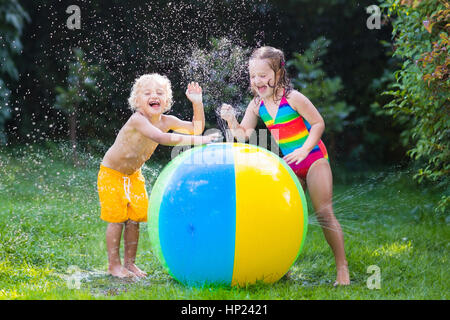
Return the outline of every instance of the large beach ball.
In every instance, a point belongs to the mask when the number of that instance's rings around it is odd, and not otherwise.
[[[219,285],[234,286],[243,286],[260,281],[272,283],[280,279],[289,269],[298,257],[304,242],[307,229],[307,205],[302,188],[296,176],[287,164],[275,154],[265,149],[253,145],[234,143],[221,143],[196,147],[182,153],[173,159],[163,170],[154,185],[150,196],[149,213],[149,229],[152,246],[160,261],[173,278],[184,284],[191,286]]]

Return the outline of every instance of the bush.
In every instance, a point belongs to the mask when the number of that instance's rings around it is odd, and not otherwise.
[[[388,17],[392,18],[394,51],[393,56],[402,59],[403,63],[401,69],[395,72],[395,80],[384,94],[392,96],[392,100],[384,106],[392,117],[404,123],[409,123],[409,128],[403,132],[403,136],[408,138],[409,142],[412,146],[408,152],[409,156],[417,162],[424,162],[415,177],[420,181],[424,179],[437,182],[446,190],[437,207],[438,210],[444,211],[449,207],[450,201],[449,189],[450,151],[449,147],[450,135],[450,80],[448,67],[450,62],[449,53],[449,26],[450,6],[448,2],[436,0],[424,1],[412,1],[386,0],[380,3]]]

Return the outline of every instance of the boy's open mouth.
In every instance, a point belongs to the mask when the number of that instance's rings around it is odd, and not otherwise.
[[[158,102],[151,102],[149,103],[150,107],[155,108],[159,108],[160,107],[160,103]]]

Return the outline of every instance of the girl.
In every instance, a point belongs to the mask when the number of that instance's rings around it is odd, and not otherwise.
[[[284,156],[283,158],[293,170],[299,179],[304,189],[306,187],[326,239],[334,254],[337,271],[337,277],[335,285],[348,285],[350,281],[347,261],[345,256],[343,235],[340,225],[333,212],[332,201],[332,174],[326,149],[323,143],[320,139],[325,127],[324,122],[320,114],[308,98],[292,88],[285,69],[285,60],[283,52],[272,47],[261,47],[253,52],[249,61],[250,87],[254,97],[247,107],[243,120],[239,125],[232,106],[224,103],[221,108],[221,117],[226,120],[233,136],[241,140],[248,139],[257,125],[259,115],[277,142]]]

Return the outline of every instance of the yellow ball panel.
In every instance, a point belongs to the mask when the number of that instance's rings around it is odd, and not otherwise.
[[[235,144],[234,151],[236,182],[236,232],[234,270],[232,284],[242,286],[261,280],[268,283],[272,283],[280,279],[288,270],[293,263],[299,251],[303,236],[304,228],[304,215],[301,196],[293,179],[288,171],[281,163],[279,158],[265,150],[251,145]]]

